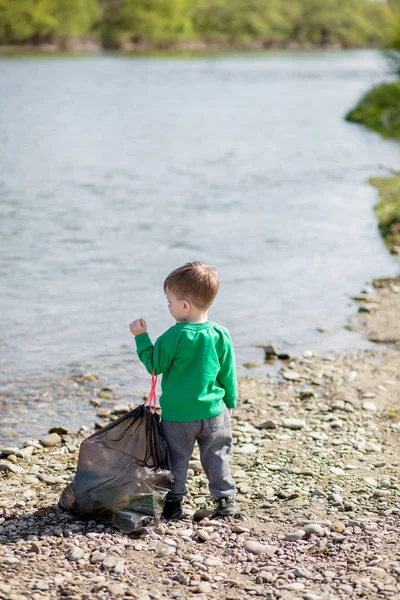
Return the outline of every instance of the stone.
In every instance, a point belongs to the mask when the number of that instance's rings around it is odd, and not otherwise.
[[[205,541],[209,540],[210,536],[210,535],[205,529],[201,529],[197,531],[197,535],[200,540]]]
[[[307,536],[313,534],[322,537],[325,535],[325,531],[323,527],[321,525],[317,524],[310,524],[302,526]]]
[[[102,564],[104,568],[113,569],[116,565],[118,560],[116,556],[110,556],[112,555],[108,556],[105,556],[105,557],[102,562]]]
[[[198,584],[198,591],[201,593],[210,593],[212,592],[212,588],[210,583],[205,581],[203,581]]]
[[[115,405],[113,408],[113,413],[116,414],[125,414],[129,412],[131,410],[129,406],[128,405],[118,404],[120,405]]]
[[[33,541],[35,542],[32,542],[30,547],[28,551],[29,553],[33,553],[38,555],[42,553],[41,545],[37,542]]]
[[[293,430],[297,430],[302,429],[305,425],[306,424],[304,420],[300,419],[292,418],[284,418],[282,422],[282,426],[289,429]]]
[[[297,531],[287,534],[284,539],[286,541],[294,542],[299,540],[305,537],[306,533],[304,529],[298,529]]]
[[[16,451],[17,453],[19,449],[18,447],[5,447],[1,449],[1,455],[5,457],[6,457],[10,455],[15,455]]]
[[[340,521],[336,521],[334,522],[333,522],[330,528],[330,529],[332,532],[341,533],[345,530],[345,525]]]
[[[90,561],[93,565],[93,563],[102,562],[106,557],[106,553],[105,553],[98,551],[94,551],[91,556]]]
[[[314,577],[313,573],[311,571],[304,567],[297,567],[294,571],[293,573],[296,578],[298,578],[313,579]]]
[[[34,447],[32,446],[27,446],[27,447],[20,449],[15,453],[15,456],[25,459],[28,459],[32,457],[34,451]]]
[[[305,584],[301,582],[293,582],[295,583],[291,583],[283,585],[278,588],[281,590],[285,590],[289,591],[298,592],[304,590],[305,586]]]
[[[127,585],[122,583],[118,583],[113,581],[114,582],[108,582],[106,586],[108,591],[112,596],[119,597],[123,597],[125,594],[127,587]]]
[[[367,411],[377,411],[377,407],[375,403],[370,401],[369,401],[362,403],[362,408]]]
[[[3,471],[9,471],[12,473],[16,474],[24,472],[24,469],[18,465],[16,465],[11,462],[5,460],[1,460],[0,463],[0,472]]]
[[[284,379],[291,381],[300,381],[304,377],[295,371],[290,369],[282,369],[281,372]]]
[[[66,428],[62,426],[58,426],[50,428],[48,432],[49,434],[56,433],[61,436],[63,435],[67,435],[69,432],[70,431]]]
[[[49,585],[46,581],[42,580],[36,580],[34,584],[34,589],[44,591],[49,589]]]
[[[51,433],[44,437],[39,440],[42,446],[47,447],[54,447],[58,445],[62,440],[62,439],[59,434],[55,433]]]
[[[242,446],[237,447],[236,450],[237,453],[246,454],[250,454],[254,453],[258,451],[258,447],[255,444],[251,443],[247,443],[249,444],[245,444]]]
[[[364,477],[363,479],[367,485],[371,486],[372,487],[376,487],[378,486],[378,482],[372,477]]]
[[[67,553],[67,557],[69,561],[77,561],[83,558],[84,556],[84,550],[78,547],[74,547]]]
[[[275,429],[278,427],[278,423],[275,421],[269,419],[262,422],[257,426],[259,430],[260,429]]]
[[[102,418],[106,418],[110,416],[111,414],[111,410],[107,408],[99,408],[99,409],[96,414],[97,414],[98,417]]]
[[[255,540],[247,540],[244,545],[244,549],[248,552],[255,555],[259,555],[266,554],[269,556],[273,556],[277,551],[278,547],[261,543]]]

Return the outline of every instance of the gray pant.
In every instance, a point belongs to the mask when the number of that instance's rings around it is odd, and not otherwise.
[[[162,420],[162,426],[168,445],[172,469],[175,479],[172,489],[167,496],[167,501],[181,501],[183,496],[187,494],[186,483],[188,466],[196,441],[198,442],[200,453],[200,460],[208,479],[210,495],[214,498],[221,498],[235,495],[235,483],[230,474],[229,465],[229,456],[232,445],[232,439],[230,417],[227,409],[218,415],[207,419],[193,421],[179,422]]]

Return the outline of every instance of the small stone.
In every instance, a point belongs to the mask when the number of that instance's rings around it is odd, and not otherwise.
[[[314,575],[311,571],[304,567],[299,567],[295,569],[293,573],[296,578],[298,578],[313,579]]]
[[[68,560],[73,561],[77,561],[83,558],[84,554],[84,550],[80,548],[76,547],[70,550],[67,554],[67,556]]]
[[[15,454],[15,456],[25,459],[29,459],[33,455],[34,449],[34,447],[33,446],[29,446],[18,450]]]
[[[221,559],[217,557],[208,557],[204,562],[205,565],[210,566],[220,566],[223,564]]]
[[[107,587],[108,592],[113,596],[119,597],[123,597],[127,588],[126,584],[119,583],[112,581],[114,582],[108,582],[106,587]]]
[[[5,447],[1,449],[1,455],[6,457],[10,455],[15,455],[16,451],[17,453],[19,449],[18,447]]]
[[[260,542],[253,540],[247,540],[244,545],[245,550],[252,554],[259,555],[266,554],[269,556],[273,556],[277,552],[278,548],[274,546],[260,543]]]
[[[363,479],[367,485],[374,487],[376,487],[378,486],[378,482],[372,477],[364,477]]]
[[[377,407],[375,403],[373,402],[365,402],[362,404],[362,408],[367,411],[376,411],[377,409]]]
[[[311,535],[313,534],[318,536],[321,537],[325,536],[325,531],[323,527],[321,525],[317,524],[307,524],[309,525],[304,525],[303,528],[304,530],[306,535]]]
[[[285,418],[284,420],[283,418],[282,426],[289,429],[293,430],[297,430],[301,429],[306,425],[305,421],[301,419],[291,418]]]
[[[254,453],[258,451],[258,447],[252,443],[244,444],[244,445],[235,449],[237,453],[250,454]]]
[[[262,422],[257,426],[259,430],[260,429],[275,429],[278,427],[278,423],[274,421],[269,419]]]
[[[283,585],[278,588],[281,590],[285,590],[289,591],[298,592],[304,590],[305,586],[305,584],[301,582],[293,582],[295,583],[291,583]]]
[[[107,568],[112,569],[116,566],[118,560],[116,556],[107,556],[102,560],[103,567]]]
[[[62,435],[67,435],[69,432],[70,431],[66,428],[62,426],[55,426],[57,427],[52,427],[48,432],[49,434],[56,433],[61,436]]]
[[[34,584],[34,589],[40,590],[44,591],[49,589],[49,584],[43,580],[36,580]]]
[[[341,533],[345,530],[345,525],[340,521],[336,521],[334,522],[333,522],[330,528],[330,529],[332,532]]]
[[[90,560],[91,563],[93,564],[98,562],[102,562],[106,557],[106,553],[100,552],[101,551],[96,551],[92,553]]]
[[[203,581],[198,584],[198,590],[200,593],[204,593],[206,594],[212,592],[212,588],[210,583],[205,581]]]
[[[290,369],[283,369],[281,370],[283,378],[290,381],[300,381],[304,377],[295,371]]]
[[[15,465],[11,462],[5,460],[1,460],[3,461],[0,461],[0,472],[3,471],[9,471],[15,474],[21,473],[25,470],[24,469],[18,465]]]
[[[287,534],[284,539],[286,541],[294,542],[299,540],[303,538],[306,534],[305,530],[304,529],[300,529],[296,531],[288,534]]]
[[[205,529],[201,529],[197,531],[197,534],[200,540],[205,541],[209,540],[210,536],[210,535]]]
[[[56,433],[51,433],[39,440],[42,446],[47,447],[53,447],[59,444],[62,440],[62,438]]]
[[[33,553],[38,555],[42,553],[41,547],[39,543],[37,542],[32,542],[30,547],[28,551],[29,553]]]
[[[107,408],[100,408],[97,412],[97,416],[101,418],[106,418],[110,416],[111,414],[111,410]]]
[[[127,405],[119,404],[121,405],[115,405],[113,408],[113,413],[116,414],[125,414],[129,412],[130,411],[130,407]]]

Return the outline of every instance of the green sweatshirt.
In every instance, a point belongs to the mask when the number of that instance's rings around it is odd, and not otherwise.
[[[150,374],[154,368],[155,375],[162,374],[162,394],[160,398],[163,419],[170,421],[189,421],[205,419],[215,416],[224,411],[226,407],[235,408],[237,391],[235,357],[231,338],[227,329],[211,321],[200,323],[178,322],[157,339],[153,345],[148,334],[144,333],[135,337],[138,356]]]

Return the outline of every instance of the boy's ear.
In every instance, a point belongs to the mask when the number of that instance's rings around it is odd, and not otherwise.
[[[190,303],[189,301],[184,299],[183,301],[182,299],[182,306],[185,311],[189,311],[190,309]]]

